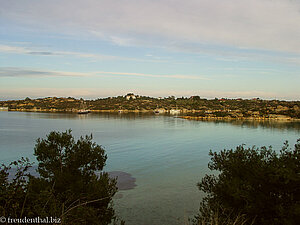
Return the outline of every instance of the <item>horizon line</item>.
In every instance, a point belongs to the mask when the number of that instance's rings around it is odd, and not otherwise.
[[[199,96],[201,100],[254,100],[273,101],[282,101],[299,102],[300,100],[291,100],[283,99],[271,98],[251,97],[247,98],[243,97],[237,97],[233,98],[227,97],[202,97],[199,95],[194,95],[177,97],[173,95],[163,96],[159,97],[143,95],[135,94],[133,95],[140,97],[146,97],[164,100],[162,99],[172,98],[172,97],[176,99],[185,98],[189,99],[190,98]],[[43,99],[52,98],[60,98],[65,99],[72,98],[70,99],[80,100],[82,99],[91,101],[99,99],[104,99],[120,97],[125,97],[129,94],[133,94],[132,92],[128,92],[127,94],[123,95],[112,96],[93,98],[89,98],[77,97],[67,96],[69,97],[63,96],[51,96],[37,97],[33,97],[33,98],[28,96],[24,98],[9,99],[3,100],[0,99],[0,102],[13,101],[20,101],[25,100],[28,98],[31,100]]]

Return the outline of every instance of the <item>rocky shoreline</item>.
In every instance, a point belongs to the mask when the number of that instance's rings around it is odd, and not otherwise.
[[[235,118],[229,117],[220,117],[202,116],[179,116],[179,118],[191,120],[195,120],[210,121],[216,120],[217,121],[229,121],[238,120],[257,121],[278,121],[289,122],[287,121],[293,122],[300,121],[300,119],[288,117],[280,115],[274,115],[271,117],[239,117]]]

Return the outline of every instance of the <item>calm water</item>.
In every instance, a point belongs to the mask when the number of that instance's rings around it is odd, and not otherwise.
[[[136,179],[137,186],[133,189],[119,192],[118,197],[114,201],[118,215],[124,219],[128,225],[181,224],[190,217],[196,214],[202,195],[197,189],[196,184],[208,171],[207,166],[209,159],[208,153],[210,149],[217,151],[226,148],[233,148],[239,144],[254,145],[258,146],[269,145],[279,149],[285,140],[289,140],[291,144],[295,143],[296,139],[300,137],[300,123],[274,123],[232,122],[233,123],[190,121],[171,117],[140,114],[90,114],[86,115],[51,113],[0,112],[0,163],[7,163],[22,157],[27,157],[34,161],[33,151],[35,140],[39,137],[45,137],[51,130],[63,131],[71,128],[76,137],[92,133],[95,141],[106,149],[108,157],[106,171],[122,171],[132,174]]]

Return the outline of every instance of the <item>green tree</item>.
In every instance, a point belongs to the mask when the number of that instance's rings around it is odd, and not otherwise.
[[[24,212],[27,195],[26,194],[28,190],[28,177],[29,175],[28,170],[31,166],[28,159],[22,158],[21,160],[15,161],[11,163],[7,166],[2,164],[0,168],[0,216],[5,216],[6,218],[10,216],[14,218],[20,218],[27,212]],[[13,179],[9,179],[9,172],[14,173]]]
[[[102,171],[106,161],[107,157],[103,148],[92,141],[92,135],[83,137],[76,141],[69,130],[65,132],[52,132],[44,139],[38,139],[35,146],[34,153],[37,158],[39,177],[34,177],[26,173],[29,166],[26,160],[13,163],[21,168],[11,183],[8,178],[10,167],[2,166],[0,171],[1,193],[0,203],[5,203],[4,207],[0,208],[2,215],[18,217],[24,216],[31,217],[37,216],[42,217],[52,216],[61,219],[63,224],[104,224],[117,223],[117,219],[112,204],[112,197],[117,192],[116,180],[109,178],[108,174]]]
[[[228,218],[232,221],[236,218],[243,216],[247,219],[245,224],[298,224],[300,219],[300,138],[292,150],[286,142],[280,151],[276,152],[270,147],[254,148],[246,148],[242,145],[233,150],[224,150],[218,153],[210,151],[211,161],[208,169],[218,171],[212,175],[206,175],[198,184],[199,189],[207,194],[201,203],[200,212],[195,218],[195,224],[199,224],[203,221],[208,221],[217,214],[219,218],[219,224],[227,224]]]

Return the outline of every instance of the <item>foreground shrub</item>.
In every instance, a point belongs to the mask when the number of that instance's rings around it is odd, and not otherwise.
[[[109,224],[117,220],[112,205],[112,198],[117,191],[116,180],[109,178],[108,174],[102,171],[106,161],[107,157],[103,148],[92,141],[92,136],[82,137],[76,141],[69,130],[65,132],[51,132],[46,139],[38,139],[35,146],[34,153],[37,158],[38,164],[38,170],[39,177],[35,177],[29,174],[28,170],[31,166],[26,158],[12,163],[8,166],[2,165],[0,172],[0,210],[1,216],[16,218],[31,217],[39,217],[43,218],[48,217],[59,218],[61,224]],[[9,179],[9,171],[17,170],[12,179]]]
[[[198,184],[199,189],[207,194],[201,203],[199,214],[195,217],[194,224],[214,224],[209,222],[218,214],[218,224],[241,224],[233,222],[238,218],[243,218],[243,224],[297,224],[300,220],[300,138],[292,150],[286,142],[280,151],[276,152],[270,147],[254,148],[246,148],[242,145],[230,150],[224,150],[218,153],[210,151],[211,161],[209,164],[209,169],[215,171],[215,175],[206,175]],[[228,223],[229,219],[232,222]]]

